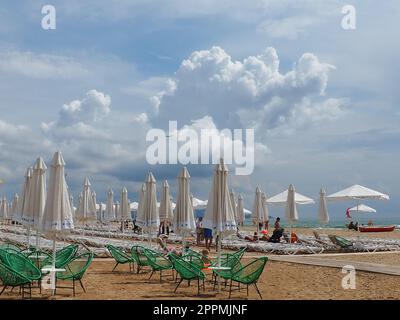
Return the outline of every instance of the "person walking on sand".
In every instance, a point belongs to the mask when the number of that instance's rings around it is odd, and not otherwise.
[[[204,229],[202,223],[202,217],[199,217],[196,222],[196,240],[197,246],[201,246],[200,245],[204,237]]]
[[[210,248],[212,244],[213,235],[212,234],[212,229],[204,228],[204,232],[205,244],[207,250],[210,250]]]

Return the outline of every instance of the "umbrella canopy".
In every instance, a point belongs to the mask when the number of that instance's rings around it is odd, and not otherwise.
[[[195,230],[196,226],[195,220],[194,218],[192,202],[190,198],[190,176],[188,171],[185,166],[181,171],[178,176],[178,190],[175,209],[173,217],[173,224],[175,232],[180,233],[189,232]]]
[[[252,219],[257,222],[264,222],[264,211],[263,206],[262,193],[259,187],[256,188],[255,196],[253,204],[252,213]]]
[[[12,218],[12,202],[9,202],[8,205],[8,219],[11,220]]]
[[[73,196],[70,191],[69,189],[68,191],[69,195],[69,199],[71,208],[73,208],[73,214],[75,214]]]
[[[237,232],[237,227],[235,219],[235,213],[232,205],[227,182],[228,174],[228,169],[221,158],[219,165],[218,163],[215,168],[212,186],[209,195],[206,211],[203,220],[203,227],[211,229],[218,234],[225,234]]]
[[[267,199],[267,203],[284,206],[286,206],[288,195],[288,190],[286,190],[281,193],[272,197]],[[299,205],[306,204],[313,204],[316,202],[312,199],[307,197],[296,192],[294,194],[294,199],[296,204],[301,204]]]
[[[320,194],[318,212],[318,221],[319,219],[320,223],[327,224],[329,223],[329,216],[327,208],[326,197],[326,193],[324,189],[322,188],[321,187]]]
[[[236,220],[238,224],[243,224],[245,219],[245,214],[244,210],[243,199],[242,195],[239,194],[238,198],[237,209],[237,218]]]
[[[124,221],[129,220],[131,219],[131,215],[130,212],[131,212],[129,204],[128,196],[128,192],[126,187],[124,186],[121,191],[121,196],[119,205],[118,216],[117,215],[118,221]]]
[[[146,191],[146,187],[145,183],[143,183],[140,188],[138,197],[139,201],[137,205],[137,210],[136,219],[139,214],[142,215],[143,215],[143,212],[145,204]]]
[[[237,203],[235,197],[235,193],[233,189],[230,192],[230,199],[232,206],[232,208],[233,210],[236,223],[238,223],[238,218],[237,207]]]
[[[67,231],[74,228],[73,218],[73,214],[69,199],[68,188],[65,179],[65,175],[64,171],[65,163],[63,158],[61,152],[56,152],[53,157],[52,164],[50,170],[49,183],[47,193],[45,206],[42,218],[38,225],[39,229],[46,234],[52,234],[59,232]]]
[[[119,221],[120,210],[120,206],[119,201],[116,201],[115,204],[115,217],[116,221]]]
[[[12,203],[12,215],[14,219],[14,215],[16,214],[17,206],[18,208],[19,197],[17,193],[15,193]]]
[[[328,200],[332,201],[355,200],[368,199],[385,200],[389,200],[389,196],[380,192],[364,187],[360,185],[354,185],[352,186],[337,192],[328,196],[327,197]]]
[[[159,214],[157,205],[156,190],[156,181],[152,173],[150,172],[145,182],[145,194],[144,198],[143,205],[140,205],[140,210],[138,210],[136,218],[136,224],[143,228],[145,230],[150,230],[153,228],[158,228],[160,224]]]
[[[285,210],[285,216],[286,220],[290,222],[290,223],[298,221],[298,214],[296,206],[295,192],[295,188],[291,183],[288,189],[287,198],[287,200]]]
[[[32,227],[36,227],[41,219],[43,214],[45,205],[46,197],[46,172],[47,168],[42,158],[40,156],[36,161],[33,170],[27,200],[25,206],[26,207],[25,212],[27,213],[22,216],[22,223],[27,226]]]
[[[27,169],[23,186],[21,194],[21,198],[19,199],[18,204],[16,208],[15,218],[14,219],[20,223],[23,223],[23,218],[26,214],[27,203],[28,201],[28,196],[31,183],[32,173],[32,167],[31,167]]]
[[[0,199],[0,218],[5,220],[9,218],[8,205],[6,197],[2,197],[4,198]]]
[[[360,204],[354,207],[349,209],[349,211],[353,212],[366,213],[376,213],[376,211],[375,209],[368,206],[364,204]]]
[[[162,194],[161,199],[159,210],[159,215],[160,221],[167,222],[172,222],[173,218],[173,211],[170,193],[169,190],[169,186],[167,180],[165,180],[163,184]]]
[[[93,189],[91,194],[93,199],[94,206],[95,205],[96,210],[97,214],[99,210],[100,209],[102,208],[98,206],[97,200],[97,196],[95,191]]]
[[[268,222],[269,220],[269,212],[267,204],[267,195],[263,192],[262,191],[261,197],[262,201],[263,217],[263,222]]]
[[[96,205],[95,204],[92,190],[91,189],[91,184],[88,178],[86,177],[85,177],[83,185],[83,189],[82,196],[81,200],[76,211],[75,218],[77,221],[84,222],[93,221],[97,219]]]
[[[107,201],[105,211],[105,215],[104,217],[105,221],[114,221],[116,217],[115,212],[115,207],[113,198],[114,194],[112,189],[110,188],[107,194]]]

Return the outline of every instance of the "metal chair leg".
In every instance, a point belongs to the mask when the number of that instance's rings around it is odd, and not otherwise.
[[[85,288],[81,280],[80,278],[79,280],[80,284],[84,292],[85,294],[86,292]]]
[[[3,286],[3,289],[1,290],[0,295],[2,295],[5,290],[7,287],[8,286]]]
[[[183,280],[182,277],[179,282],[174,291],[175,294],[177,290]]]
[[[112,270],[112,273],[114,271],[119,264],[118,261]]]
[[[155,271],[152,271],[149,278],[147,279],[150,280],[154,272]]]
[[[262,299],[262,295],[261,294],[256,283],[254,283],[254,285],[261,299]]]

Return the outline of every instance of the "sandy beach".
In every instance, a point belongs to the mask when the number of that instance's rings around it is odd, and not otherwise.
[[[309,300],[328,299],[391,299],[395,300],[400,299],[400,277],[392,275],[356,270],[356,289],[343,289],[341,285],[344,275],[341,268],[325,267],[269,260],[259,281],[258,285],[264,300],[283,299],[305,299]],[[110,258],[97,258],[92,263],[83,280],[87,293],[78,287],[76,297],[72,297],[72,290],[64,289],[58,289],[55,299],[81,299],[85,300],[112,299],[132,300],[145,299],[228,299],[228,292],[224,287],[220,294],[212,290],[211,275],[209,271],[207,273],[206,290],[197,297],[197,284],[192,284],[189,288],[186,282],[182,284],[176,293],[172,293],[176,284],[166,276],[160,284],[159,274],[154,274],[152,279],[148,281],[149,273],[143,273],[129,272],[128,265],[120,265],[113,273],[114,260]],[[393,252],[361,253],[345,253],[310,255],[307,256],[339,261],[372,263],[387,266],[400,267],[400,251]],[[371,234],[361,234],[345,230],[338,230],[319,230],[323,235],[332,233],[350,238],[359,237],[394,239],[400,239],[399,231],[389,233]],[[233,299],[259,299],[255,289],[251,286],[248,298],[245,290],[231,294]],[[33,291],[33,299],[54,299],[49,292],[44,291],[41,295],[36,287]],[[248,252],[244,255],[243,263],[256,256],[265,255],[271,258],[277,255]],[[0,298],[1,299],[20,299],[15,290],[11,293],[8,289]],[[298,235],[308,235],[312,233],[312,229],[294,229]],[[194,245],[193,249],[197,250],[202,249]],[[210,255],[215,256],[214,249]]]
[[[322,267],[306,266],[302,265],[269,261],[259,282],[259,286],[263,299],[271,300],[278,299],[304,299],[309,300],[328,299],[384,299],[400,300],[400,284],[399,277],[363,272],[357,272],[356,290],[344,290],[341,285],[343,275],[340,269]],[[228,299],[228,292],[224,289],[218,294],[212,290],[212,284],[206,282],[206,291],[197,296],[197,287],[193,284],[189,287],[184,283],[174,295],[174,282],[166,279],[160,283],[158,275],[153,276],[152,281],[148,281],[149,273],[138,274],[129,272],[128,266],[119,266],[117,271],[111,272],[115,262],[108,260],[98,260],[93,262],[84,279],[84,283],[87,293],[78,288],[76,298],[72,297],[72,290],[64,289],[58,289],[55,299],[111,300],[160,299]],[[33,299],[53,299],[48,291],[40,295],[38,289],[33,289]],[[6,291],[0,298],[5,299],[20,299],[15,292]],[[233,293],[232,299],[247,299],[246,292],[244,290]],[[259,299],[255,289],[250,287],[249,299]],[[376,254],[361,259],[365,261],[376,261]],[[399,260],[400,255],[396,254]]]

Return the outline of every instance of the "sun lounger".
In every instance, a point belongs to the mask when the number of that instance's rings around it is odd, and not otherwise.
[[[346,251],[350,251],[355,252],[359,251],[370,252],[374,252],[379,248],[375,245],[367,244],[363,244],[360,242],[355,242],[349,241],[349,240],[339,236],[333,235],[328,235],[329,238],[332,242],[333,243],[337,245],[342,249]]]

